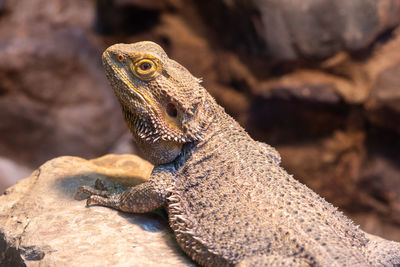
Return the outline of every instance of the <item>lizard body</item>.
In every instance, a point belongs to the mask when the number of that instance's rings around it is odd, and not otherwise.
[[[151,211],[159,207],[166,207],[169,217],[169,222],[179,244],[188,255],[202,266],[393,266],[400,263],[400,244],[375,237],[362,231],[340,212],[310,189],[296,180],[279,166],[280,157],[277,151],[268,145],[253,140],[238,123],[223,110],[200,84],[200,80],[194,77],[183,67],[168,57],[160,46],[151,42],[140,42],[133,44],[118,44],[110,47],[103,53],[103,62],[107,76],[121,105],[125,119],[136,141],[149,161],[156,164],[149,181],[131,188],[119,195],[113,195],[86,187],[81,190],[91,194],[87,204],[98,204],[115,208],[127,212],[141,213]]]

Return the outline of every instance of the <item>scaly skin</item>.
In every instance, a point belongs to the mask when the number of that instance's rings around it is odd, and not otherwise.
[[[156,165],[149,180],[118,195],[111,195],[85,187],[80,190],[91,194],[87,204],[98,204],[133,213],[147,212],[163,206],[168,210],[170,225],[180,246],[190,257],[203,266],[391,266],[400,263],[400,243],[387,241],[363,232],[339,211],[311,190],[296,180],[279,166],[280,157],[276,150],[265,144],[254,141],[214,100],[200,84],[200,80],[194,77],[183,67],[168,57],[160,46],[151,42],[140,42],[133,44],[118,44],[110,47],[103,53],[103,62],[107,76],[120,102],[127,123],[144,155]]]

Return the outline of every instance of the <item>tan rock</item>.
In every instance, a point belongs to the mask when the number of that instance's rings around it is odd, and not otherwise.
[[[148,177],[152,169],[152,165],[136,156],[130,155],[108,155],[91,161],[75,157],[60,157],[47,162],[39,168],[29,177],[22,180],[16,185],[8,189],[4,195],[0,196],[0,266],[145,266],[194,266],[178,247],[165,219],[158,215],[152,213],[146,214],[125,214],[112,209],[95,206],[89,208],[85,206],[85,201],[78,201],[73,198],[79,187],[85,185],[93,185],[96,179],[108,177],[119,179],[125,176],[124,183],[136,184],[142,182]]]

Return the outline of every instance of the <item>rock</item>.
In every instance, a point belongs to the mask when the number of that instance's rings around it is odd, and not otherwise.
[[[20,164],[33,168],[51,158],[61,155],[78,155],[91,158],[106,153],[125,129],[118,104],[105,78],[101,63],[101,52],[91,30],[94,17],[94,3],[90,1],[39,1],[8,1],[8,12],[2,15],[0,27],[0,103],[0,155],[9,157]]]
[[[398,65],[390,66],[382,71],[379,75],[371,91],[370,97],[366,103],[366,107],[369,120],[374,124],[385,128],[392,129],[400,133],[400,124],[395,122],[400,122],[400,92],[399,88],[400,82],[400,61],[396,64]]]
[[[0,0],[0,15],[2,15],[2,13],[6,11],[6,4],[7,0]]]
[[[351,206],[357,197],[360,190],[357,186],[359,181],[360,173],[360,168],[365,156],[365,151],[363,144],[365,137],[363,132],[359,131],[336,131],[333,135],[320,138],[313,143],[307,142],[292,144],[282,144],[277,147],[282,157],[282,165],[286,167],[290,173],[294,173],[295,177],[323,196],[329,201],[341,207]]]
[[[353,52],[365,49],[381,34],[391,29],[400,23],[400,3],[396,0],[355,0],[351,1],[343,0],[338,1],[322,0],[290,1],[262,0],[245,1],[241,0],[235,0],[227,1],[222,0],[218,1],[203,1],[197,5],[202,12],[205,21],[213,27],[218,36],[214,36],[227,45],[246,55],[261,56],[281,61],[289,61],[312,58],[316,59],[327,58],[341,51],[349,51]]]
[[[97,0],[96,25],[95,23],[97,32],[104,34],[116,33],[125,34],[135,34],[148,31],[159,22],[159,18],[162,11],[166,9],[168,6],[167,0],[116,0],[118,1],[110,0]]]
[[[176,242],[165,218],[155,213],[143,214],[125,214],[112,209],[97,206],[85,207],[85,201],[78,201],[73,198],[79,187],[85,185],[93,185],[96,179],[127,177],[130,184],[135,184],[145,181],[151,171],[152,166],[136,156],[128,155],[110,155],[89,161],[76,157],[60,157],[47,162],[34,172],[29,178],[21,180],[18,184],[8,189],[0,198],[0,266],[166,266],[195,266],[181,251]]]
[[[125,7],[128,6],[133,6],[144,9],[155,9],[162,10],[166,8],[171,0],[118,0],[114,1],[117,6]]]
[[[399,136],[395,132],[385,131],[379,128],[372,130],[367,138],[366,147],[368,152],[368,156],[364,161],[360,172],[360,176],[358,180],[358,190],[359,192],[358,199],[354,199],[353,203],[360,207],[378,215],[385,220],[382,221],[400,225],[400,163],[399,159],[400,143]]]

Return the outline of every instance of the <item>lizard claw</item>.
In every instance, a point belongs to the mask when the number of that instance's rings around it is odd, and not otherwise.
[[[95,195],[91,195],[87,200],[86,202],[86,206],[94,205],[97,204],[94,198]]]

